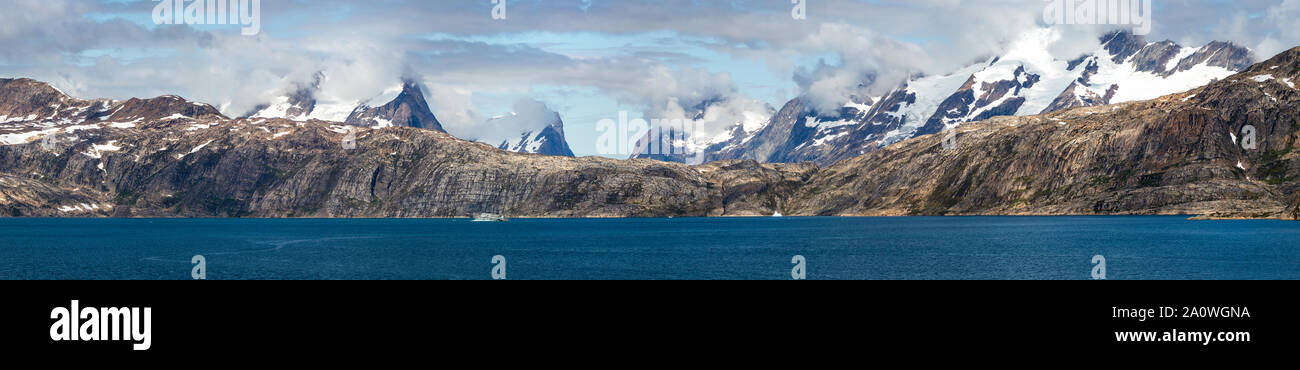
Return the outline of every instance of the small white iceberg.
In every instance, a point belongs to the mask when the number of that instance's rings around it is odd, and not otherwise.
[[[481,213],[476,216],[473,220],[475,222],[504,222],[509,220],[502,215],[489,213]]]

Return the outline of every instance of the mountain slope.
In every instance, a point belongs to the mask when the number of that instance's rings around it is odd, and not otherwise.
[[[943,76],[924,76],[911,79],[898,88],[880,97],[857,99],[832,112],[818,112],[805,96],[791,100],[758,134],[721,146],[729,149],[708,154],[711,159],[753,159],[766,162],[813,162],[823,166],[861,155],[909,138],[941,132],[961,124],[1000,116],[1041,114],[1072,108],[1151,99],[1197,87],[1228,76],[1248,66],[1251,60],[1248,50],[1226,43],[1214,42],[1200,48],[1181,47],[1170,41],[1149,43],[1141,37],[1119,32],[1102,37],[1099,50],[1071,61],[1056,60],[1047,51],[1059,36],[1047,29],[1029,33],[1012,45],[1006,54]]]
[[[549,123],[542,128],[534,131],[524,131],[519,137],[505,140],[498,145],[498,149],[519,153],[527,153],[557,156],[573,157],[574,155],[568,144],[564,133],[563,122],[558,113],[551,112],[552,116]],[[492,120],[488,120],[487,124],[492,124]]]
[[[1294,85],[1300,78],[1300,47],[1205,87],[1152,100],[1099,107],[1087,107],[1029,117],[1001,117],[959,127],[955,149],[945,150],[938,134],[907,141],[830,167],[796,193],[790,207],[800,214],[909,215],[1010,214],[1199,214],[1211,217],[1271,217],[1296,218],[1300,204],[1300,155],[1294,151],[1300,132],[1300,92]],[[1257,149],[1242,149],[1247,124],[1257,129]]]
[[[445,132],[440,123],[431,111],[419,86],[414,81],[407,81],[403,83],[402,90],[396,98],[384,105],[377,107],[362,105],[356,108],[345,121],[348,125],[367,127],[407,126]]]
[[[0,79],[0,145],[11,145],[24,144],[47,138],[49,145],[57,145],[80,131],[101,129],[105,127],[133,127],[144,124],[182,123],[225,118],[218,110],[207,104],[191,102],[180,97],[170,95],[147,99],[134,98],[124,101],[118,101],[105,99],[89,100],[70,97],[46,83],[28,79]]]
[[[61,120],[13,121],[0,132],[0,216],[87,217],[462,217],[485,211],[515,216],[586,217],[744,215],[771,214],[776,192],[806,181],[817,169],[801,165],[741,165],[704,172],[689,166],[645,160],[621,161],[596,157],[576,158],[507,153],[491,146],[457,139],[443,132],[408,127],[362,128],[356,132],[354,149],[344,148],[349,126],[337,122],[252,118],[233,119],[213,114],[195,114],[196,118],[176,118],[165,109],[199,109],[197,105],[170,97],[108,104],[104,107],[67,97],[35,81],[0,80],[0,110],[19,115],[61,110],[63,105],[91,106],[104,117],[135,118],[130,122]],[[37,139],[47,132],[59,135],[58,146],[44,147]]]

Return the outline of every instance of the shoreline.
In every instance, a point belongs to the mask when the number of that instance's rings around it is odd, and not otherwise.
[[[756,219],[811,218],[868,218],[891,219],[920,218],[1021,218],[1114,217],[1181,217],[1191,221],[1271,220],[1284,221],[1297,221],[1297,220],[1275,217],[1214,216],[1210,215],[1175,214],[1000,214],[987,214],[983,215],[832,215],[825,216],[803,215],[764,216],[756,215],[699,216],[662,217],[643,217],[631,216],[625,217],[601,216],[579,217],[549,216],[510,216],[508,220],[631,220],[639,219],[652,220],[693,219]],[[0,221],[7,220],[76,220],[87,219],[154,220],[462,220],[471,221],[475,218],[471,216],[449,217],[106,217],[91,217],[0,217]]]

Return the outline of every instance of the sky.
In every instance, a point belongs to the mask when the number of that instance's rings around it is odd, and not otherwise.
[[[155,0],[7,0],[0,17],[0,77],[26,77],[45,81],[76,97],[121,99],[175,94],[216,106],[229,116],[237,116],[323,74],[318,100],[343,104],[372,100],[409,78],[421,83],[437,118],[456,136],[487,141],[515,128],[490,126],[512,120],[491,120],[522,107],[544,106],[561,114],[569,141],[576,155],[623,155],[598,152],[596,122],[627,112],[630,117],[678,119],[705,100],[720,106],[718,121],[737,120],[747,112],[773,111],[800,95],[829,105],[855,94],[882,94],[912,75],[946,73],[999,54],[1018,36],[1036,28],[1055,27],[1065,35],[1051,51],[1062,60],[1096,48],[1097,37],[1122,25],[1052,25],[1044,22],[1045,0],[507,0],[503,20],[493,0],[261,0],[258,33],[244,36],[241,25],[155,24]],[[1300,0],[1155,0],[1150,41],[1169,39],[1187,46],[1199,46],[1216,39],[1249,47],[1262,59],[1300,44]]]

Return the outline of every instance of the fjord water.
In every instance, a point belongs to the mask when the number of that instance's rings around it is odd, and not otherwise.
[[[0,219],[0,279],[190,279],[192,255],[205,255],[208,279],[491,279],[492,256],[505,255],[508,279],[790,279],[793,255],[806,256],[808,279],[1090,279],[1093,255],[1105,255],[1108,279],[1300,279],[1300,223],[1268,220],[1190,221],[1183,217],[1147,216],[1101,217],[726,218],[630,219],[518,219],[507,222],[474,222],[460,220],[365,219],[359,220],[292,219]]]

